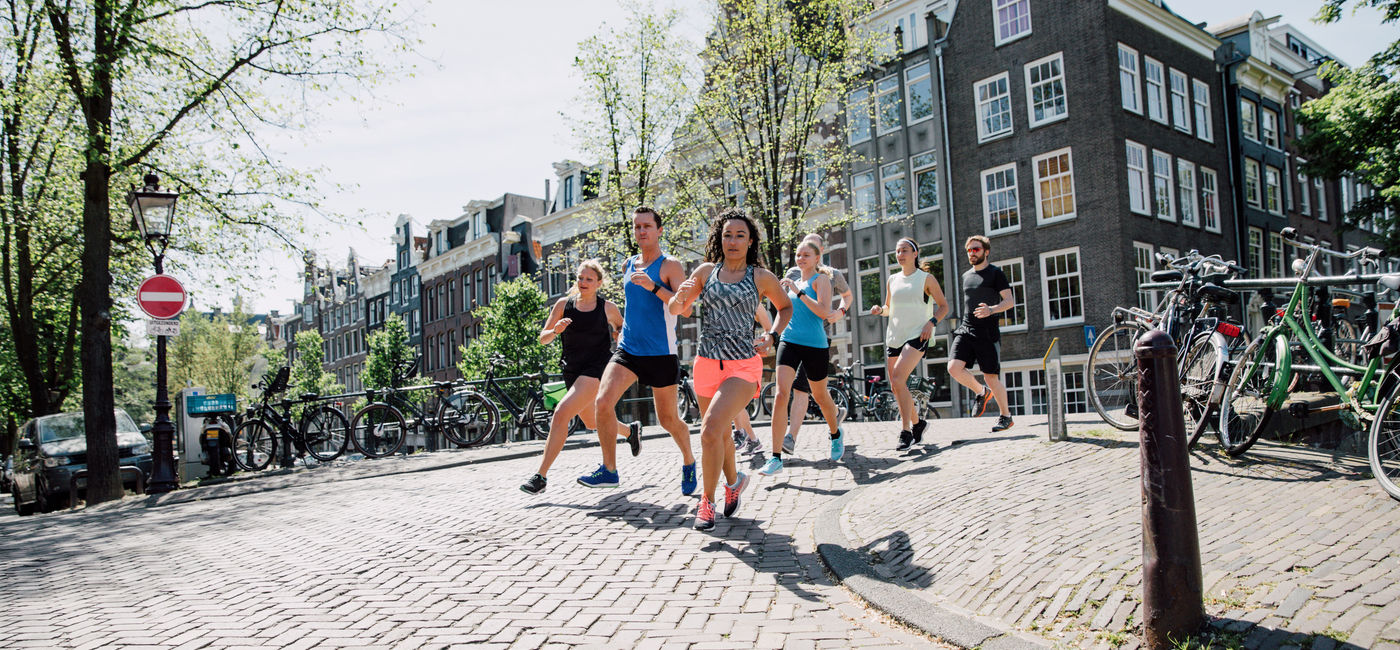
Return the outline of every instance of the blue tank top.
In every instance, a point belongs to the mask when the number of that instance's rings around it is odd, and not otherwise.
[[[636,270],[635,264],[642,259],[639,255],[626,260],[622,277],[625,298],[624,323],[619,339],[619,349],[635,356],[660,356],[677,354],[676,326],[677,316],[669,313],[664,301],[647,289],[627,280]],[[661,268],[670,257],[663,254],[646,267],[645,274],[656,284],[661,284]]]
[[[828,342],[823,320],[816,315],[800,298],[798,294],[789,291],[788,296],[793,306],[793,313],[791,319],[782,334],[782,340],[800,345],[818,348],[828,348]],[[799,290],[815,300],[819,297],[813,283],[820,273],[815,273],[807,282],[799,278],[794,281]]]

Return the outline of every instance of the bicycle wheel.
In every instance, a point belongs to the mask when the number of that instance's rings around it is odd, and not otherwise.
[[[763,412],[768,414],[771,418],[774,412],[773,407],[773,403],[776,396],[777,387],[775,382],[770,382],[762,388],[759,399],[761,406]]]
[[[306,412],[303,416],[299,429],[308,453],[317,460],[323,462],[332,461],[344,452],[348,443],[349,422],[339,410],[329,405],[322,405]]]
[[[534,439],[547,439],[549,432],[550,424],[554,411],[546,407],[537,399],[532,398],[525,408],[527,422],[531,423],[527,429]]]
[[[1368,458],[1372,473],[1385,491],[1393,498],[1400,500],[1400,385],[1397,385],[1381,403],[1371,427],[1367,448]]]
[[[1256,441],[1273,416],[1275,408],[1269,405],[1270,394],[1282,379],[1278,363],[1282,355],[1289,354],[1286,337],[1264,335],[1251,342],[1238,359],[1226,386],[1219,409],[1217,435],[1221,445],[1230,456],[1239,456],[1249,449]]]
[[[1096,411],[1104,421],[1121,430],[1132,430],[1138,427],[1137,401],[1137,369],[1133,349],[1135,341],[1147,329],[1135,323],[1118,323],[1099,334],[1090,351],[1087,363],[1090,377],[1088,384],[1090,401]]]
[[[1333,353],[1342,360],[1355,365],[1366,365],[1361,348],[1362,343],[1359,332],[1353,323],[1344,319],[1336,319],[1333,326]]]
[[[1206,428],[1212,406],[1209,401],[1217,379],[1217,370],[1222,352],[1218,343],[1209,332],[1196,336],[1185,357],[1180,374],[1181,395],[1185,428],[1188,435],[1188,448],[1193,448]]]
[[[496,405],[480,393],[473,391],[458,391],[440,401],[436,416],[438,425],[447,439],[456,445],[469,447],[479,445],[493,434],[499,425],[499,411]]]
[[[699,417],[698,408],[691,389],[692,385],[689,380],[677,390],[677,410],[678,416],[682,422],[688,425],[695,421]]]
[[[889,391],[882,391],[873,396],[871,400],[871,409],[873,413],[878,421],[894,421],[899,419],[898,403],[893,393]]]
[[[396,453],[404,444],[407,434],[407,428],[403,415],[395,408],[385,403],[376,403],[365,407],[356,414],[351,429],[351,438],[356,448],[367,458],[379,458]]]
[[[854,414],[850,412],[850,406],[848,403],[848,397],[842,388],[838,386],[833,386],[829,385],[829,391],[833,401],[838,410],[843,407],[848,409],[848,418]]]
[[[244,421],[234,432],[232,441],[235,463],[245,471],[258,471],[266,468],[276,455],[276,435],[271,425],[263,420],[257,418]]]

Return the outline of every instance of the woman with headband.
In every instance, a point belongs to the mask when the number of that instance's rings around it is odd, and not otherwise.
[[[921,419],[915,420],[917,415],[907,380],[922,360],[937,323],[948,314],[949,308],[938,279],[918,266],[918,244],[907,236],[896,243],[895,256],[901,269],[887,277],[884,303],[871,308],[871,314],[889,317],[886,332],[887,377],[898,404],[902,424],[897,449],[903,451],[920,442],[927,423]],[[930,298],[934,306],[933,313],[929,313]]]

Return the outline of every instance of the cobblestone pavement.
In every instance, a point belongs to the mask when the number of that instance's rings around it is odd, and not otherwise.
[[[851,471],[829,463],[794,462],[788,487],[772,489],[772,479],[758,480],[738,518],[720,522],[713,534],[691,530],[695,498],[679,494],[679,454],[668,438],[649,438],[641,458],[622,458],[622,488],[590,491],[572,480],[598,462],[595,447],[564,452],[547,493],[531,497],[516,489],[538,463],[534,456],[461,466],[457,459],[483,452],[452,452],[396,461],[304,470],[148,499],[135,498],[77,513],[6,519],[0,522],[0,596],[9,611],[0,620],[0,647],[16,648],[153,646],[187,648],[282,647],[443,647],[469,643],[519,647],[925,647],[931,642],[871,612],[825,576],[813,550],[810,518],[819,505],[854,486]],[[387,466],[410,473],[373,476]],[[514,447],[535,450],[539,442]]]
[[[1047,443],[1042,418],[1023,417],[1007,434],[967,433],[986,429],[943,420],[930,428],[936,447],[918,470],[895,475],[860,494],[841,513],[843,531],[871,559],[876,571],[935,603],[994,618],[1021,631],[1034,631],[1063,646],[1137,646],[1141,617],[1141,516],[1137,433],[1119,432],[1088,420],[1071,427],[1071,442]],[[1263,442],[1241,460],[1230,459],[1209,444],[1191,455],[1207,609],[1222,641],[1243,643],[1247,647],[1355,647],[1400,648],[1400,507],[1370,479],[1359,438],[1332,451]]]

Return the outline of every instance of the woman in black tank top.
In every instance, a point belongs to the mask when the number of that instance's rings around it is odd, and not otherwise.
[[[545,490],[547,471],[560,452],[567,436],[569,422],[577,415],[590,430],[595,427],[593,406],[603,370],[612,354],[612,343],[624,320],[618,307],[597,295],[608,279],[600,264],[593,259],[580,264],[575,285],[569,293],[555,303],[539,335],[539,343],[548,345],[559,337],[562,343],[563,373],[568,390],[554,410],[544,454],[538,472],[521,486],[522,491],[535,495]]]

